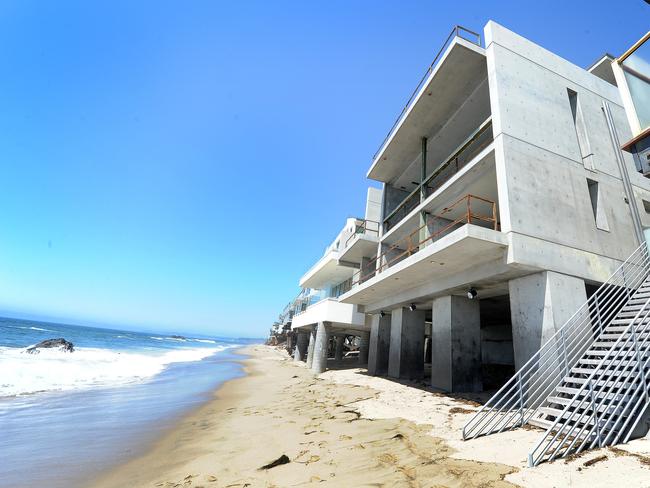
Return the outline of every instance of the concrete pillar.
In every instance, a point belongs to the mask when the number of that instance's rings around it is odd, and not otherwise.
[[[316,329],[312,326],[310,329],[307,356],[306,364],[308,368],[312,368],[314,354],[316,334]]]
[[[336,362],[341,363],[343,359],[343,353],[345,337],[344,335],[343,335],[336,336],[335,358]]]
[[[369,349],[369,342],[370,338],[368,333],[364,333],[359,336],[359,365],[365,365],[368,363]]]
[[[388,369],[390,340],[391,320],[390,314],[382,317],[378,314],[373,314],[371,320],[371,330],[369,338],[368,367],[368,373],[372,375],[381,375],[387,373]]]
[[[482,387],[481,372],[481,345],[480,312],[479,300],[456,296],[443,296],[433,300],[432,307],[432,348],[431,383],[434,387],[453,392],[468,392],[481,391]]]
[[[329,322],[319,322],[316,331],[314,346],[313,360],[311,369],[314,374],[320,374],[326,370],[327,362],[329,339]]]
[[[424,343],[425,321],[425,312],[420,310],[412,311],[407,308],[399,308],[391,311],[390,349],[389,353],[388,376],[395,378],[412,379],[421,379],[424,375]]]
[[[301,361],[305,360],[309,342],[310,334],[309,332],[300,331],[296,331],[296,345],[294,353],[294,361]]]
[[[585,284],[582,279],[549,271],[545,271],[509,281],[509,293],[511,312],[513,345],[516,369],[521,368],[547,341],[587,300]]]

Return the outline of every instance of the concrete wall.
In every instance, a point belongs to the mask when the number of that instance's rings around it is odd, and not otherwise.
[[[547,271],[515,279],[509,282],[510,302],[512,322],[512,333],[516,370],[522,367],[528,360],[534,354],[544,345],[587,300],[585,285],[582,279]]]
[[[625,259],[636,246],[630,210],[624,199],[622,182],[602,109],[602,100],[610,102],[620,139],[627,140],[630,134],[617,89],[610,84],[491,21],[485,28],[493,129],[495,139],[501,222],[503,232],[515,232],[579,250],[621,260]],[[591,152],[589,164],[585,164],[578,141],[567,88],[577,93]],[[597,181],[599,186],[601,210],[607,225],[600,229],[596,225],[586,178]],[[650,197],[650,183],[635,172],[632,158],[626,155],[626,163],[635,184],[639,198]],[[526,265],[526,253],[520,253],[518,262]]]
[[[366,205],[365,212],[365,219],[377,222],[380,222],[381,218],[381,210],[382,194],[382,190],[374,187],[369,187],[367,193]]]

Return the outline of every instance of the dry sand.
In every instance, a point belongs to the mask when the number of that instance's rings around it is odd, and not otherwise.
[[[495,487],[518,486],[560,487],[569,486],[650,486],[650,448],[648,440],[635,441],[620,449],[595,450],[568,462],[561,460],[532,469],[525,466],[526,453],[539,436],[539,432],[521,429],[468,442],[460,440],[461,427],[476,407],[464,400],[368,375],[356,368],[329,371],[315,378],[302,363],[293,363],[284,352],[267,346],[254,346],[245,351],[252,357],[244,362],[248,376],[226,383],[217,393],[215,399],[185,418],[146,454],[112,470],[92,485],[96,488],[121,487],[283,487],[312,485],[340,487],[381,486],[394,487]],[[288,462],[268,469],[259,469],[285,455]]]

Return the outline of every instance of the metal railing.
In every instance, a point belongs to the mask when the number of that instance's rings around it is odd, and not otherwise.
[[[463,428],[463,439],[469,439],[522,426],[538,413],[551,394],[604,329],[609,324],[628,301],[635,290],[639,288],[648,275],[650,268],[648,250],[644,242],[585,303],[517,372],[470,420]]]
[[[489,117],[457,147],[453,150],[450,156],[446,159],[394,209],[384,219],[384,233],[391,229],[421,203],[421,196],[427,197],[431,195],[447,181],[456,174],[479,153],[493,141],[491,116]]]
[[[375,221],[369,220],[361,220],[360,218],[360,222],[355,223],[355,230],[347,239],[344,247],[347,248],[351,240],[361,234],[366,234],[378,236],[380,223]]]
[[[444,43],[427,69],[413,92],[380,146],[373,156],[374,162],[408,111],[414,103],[425,82],[433,71],[437,63],[453,38],[457,37],[473,43],[479,46],[481,45],[481,36],[477,33],[456,24],[451,31]]]
[[[496,204],[492,201],[474,195],[468,194],[447,207],[438,214],[428,214],[423,225],[419,227],[403,238],[399,240],[363,266],[352,276],[352,285],[355,286],[383,271],[398,262],[412,255],[438,239],[466,224],[488,224],[492,229],[497,230],[497,217]],[[477,207],[481,207],[486,212],[481,212]]]
[[[650,365],[650,285],[647,280],[648,272],[648,253],[644,242],[641,254],[645,257],[643,297],[630,293],[628,302],[622,310],[629,316],[633,315],[615,342],[605,343],[599,347],[607,347],[607,352],[587,378],[573,379],[570,383],[583,383],[529,454],[529,465],[534,466],[543,461],[548,461],[590,448],[606,446],[628,441],[650,402],[647,376]]]

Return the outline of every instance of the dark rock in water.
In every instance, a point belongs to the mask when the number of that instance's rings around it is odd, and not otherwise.
[[[187,340],[187,338],[179,335],[171,335],[170,337],[175,339],[186,340]]]
[[[28,348],[25,352],[32,354],[37,354],[40,352],[39,349],[44,348],[54,348],[58,347],[61,351],[68,352],[74,352],[74,344],[68,341],[63,338],[58,338],[56,339],[51,339],[45,340],[35,345]]]

